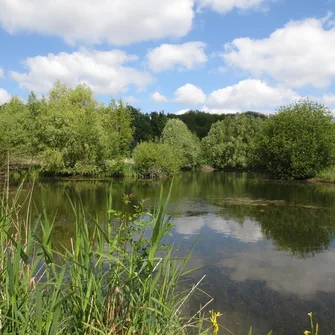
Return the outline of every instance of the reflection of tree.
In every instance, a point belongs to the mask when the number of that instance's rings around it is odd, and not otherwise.
[[[288,250],[295,255],[302,257],[307,257],[326,250],[334,237],[334,221],[332,213],[328,210],[320,209],[311,209],[288,207],[282,208],[278,207],[268,211],[261,212],[257,219],[260,223],[263,231],[267,237],[272,238],[279,249]]]
[[[259,223],[264,234],[269,238],[273,239],[278,248],[288,250],[294,254],[305,257],[326,249],[334,235],[335,217],[335,186],[294,182],[282,182],[258,179],[254,176],[243,173],[222,172],[206,173],[195,173],[189,172],[176,176],[171,194],[169,212],[173,217],[214,211],[208,204],[222,208],[221,213],[228,219],[233,219],[242,224],[248,217]],[[112,194],[113,208],[119,210],[123,208],[122,195],[132,193],[136,199],[149,199],[149,204],[153,206],[157,204],[159,197],[161,183],[126,179],[110,181],[96,181],[92,180],[51,182],[43,181],[35,185],[32,202],[36,205],[35,216],[45,207],[51,221],[56,215],[54,239],[61,243],[65,244],[73,234],[73,212],[68,197],[77,203],[81,201],[87,211],[104,218],[106,214],[108,195]],[[171,181],[167,179],[164,183],[166,191]],[[22,192],[22,199],[26,193]]]
[[[240,222],[250,218],[256,221],[260,224],[263,234],[268,238],[273,240],[275,245],[281,250],[289,250],[294,256],[305,257],[313,256],[316,253],[326,250],[335,235],[335,218],[334,213],[331,209],[317,208],[309,208],[286,205],[279,204],[279,205],[258,206],[242,205],[224,205],[224,215],[231,217]]]

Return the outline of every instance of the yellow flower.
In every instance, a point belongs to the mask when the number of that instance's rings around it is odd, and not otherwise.
[[[211,310],[210,313],[211,313],[210,320],[212,324],[213,328],[213,335],[217,335],[219,330],[219,326],[217,320],[217,318],[221,316],[222,314],[219,312],[214,312],[214,310]]]
[[[304,331],[304,335],[312,334],[311,333],[311,332],[306,330]]]

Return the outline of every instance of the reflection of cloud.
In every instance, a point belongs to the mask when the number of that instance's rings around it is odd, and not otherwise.
[[[179,234],[183,234],[187,235],[194,234],[199,232],[201,228],[207,226],[215,231],[242,241],[247,242],[256,242],[263,239],[263,235],[259,226],[256,222],[249,219],[245,220],[242,225],[233,220],[227,219],[218,216],[210,215],[205,216],[197,217],[188,217],[178,218],[176,224],[176,230]]]
[[[264,280],[271,289],[302,295],[313,295],[318,291],[331,292],[335,292],[335,274],[334,270],[335,254],[335,248],[330,252],[316,255],[314,258],[306,259],[298,259],[291,257],[286,253],[277,251],[270,249],[265,250],[263,249],[256,252],[245,252],[237,253],[235,257],[224,261],[223,265],[233,269],[230,276],[232,280],[238,281],[255,280]]]

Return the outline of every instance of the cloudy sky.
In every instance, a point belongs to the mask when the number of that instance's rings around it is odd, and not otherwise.
[[[168,112],[179,112],[191,108],[217,113],[250,110],[273,112],[279,106],[307,96],[324,103],[331,108],[335,108],[335,0],[111,0],[0,0],[0,104],[6,102],[13,95],[18,95],[25,99],[31,89],[40,94],[46,94],[54,82],[58,79],[70,86],[86,82],[94,91],[98,99],[107,102],[112,98],[121,98],[144,111],[161,110]]]

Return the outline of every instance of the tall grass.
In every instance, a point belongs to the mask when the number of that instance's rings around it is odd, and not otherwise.
[[[162,193],[156,214],[145,213],[143,202],[136,206],[132,213],[119,212],[111,209],[111,200],[108,205],[106,218],[99,218],[87,213],[80,203],[71,202],[75,219],[76,233],[69,246],[57,251],[53,248],[52,239],[54,221],[49,219],[45,210],[34,222],[28,209],[23,212],[16,195],[10,202],[4,196],[0,208],[0,334],[188,334],[197,324],[196,318],[189,322],[181,315],[189,297],[188,293],[179,289],[177,284],[185,273],[184,267],[191,255],[182,260],[174,259],[172,246],[161,251],[160,242],[172,225],[166,218],[166,208],[169,195],[165,201]],[[26,200],[29,209],[32,196],[28,196]],[[152,231],[151,237],[147,237],[148,228]],[[129,197],[125,196],[123,201],[130,202]]]

